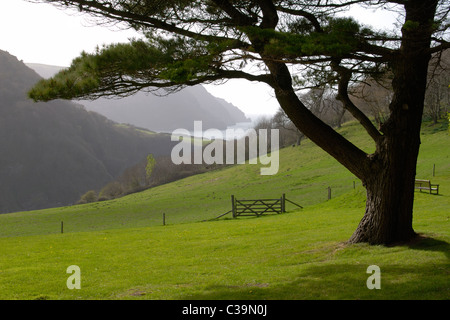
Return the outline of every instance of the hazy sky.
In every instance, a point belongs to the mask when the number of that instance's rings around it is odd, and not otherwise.
[[[27,63],[39,63],[60,66],[69,66],[73,58],[77,57],[82,51],[91,52],[99,45],[117,42],[126,42],[131,37],[136,36],[133,30],[120,30],[116,27],[104,27],[96,26],[86,17],[74,12],[60,10],[48,4],[35,4],[20,0],[0,0],[0,49],[6,51]],[[237,106],[247,114],[272,114],[279,108],[270,88],[264,84],[251,83],[245,80],[230,80],[226,84],[218,86],[205,86],[213,95],[223,98]],[[392,16],[381,15],[374,11],[355,11],[354,13],[359,20],[367,24],[372,24],[379,27],[393,28],[394,20]]]

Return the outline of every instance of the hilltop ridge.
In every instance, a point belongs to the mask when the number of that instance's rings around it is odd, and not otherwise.
[[[307,208],[313,206],[327,203],[328,187],[330,187],[332,200],[348,193],[356,192],[339,204],[343,209],[358,207],[362,218],[365,202],[364,189],[358,179],[330,156],[313,144],[310,140],[305,140],[300,147],[287,147],[280,150],[280,167],[278,173],[272,176],[260,176],[261,164],[249,164],[235,165],[196,175],[112,200],[46,210],[14,213],[0,217],[0,237],[17,234],[25,235],[58,233],[60,221],[64,220],[68,232],[73,232],[131,228],[161,225],[164,212],[167,224],[175,224],[197,222],[214,218],[230,210],[230,196],[234,195],[240,199],[269,198],[279,198],[284,192],[287,198]],[[417,177],[423,179],[432,179],[433,183],[444,185],[449,183],[450,174],[449,149],[445,147],[450,143],[450,137],[446,131],[446,127],[427,127],[422,136],[423,142],[417,170]],[[355,121],[343,125],[339,131],[361,148],[369,151],[372,146],[371,139]],[[287,211],[298,210],[295,206],[288,204]],[[434,164],[437,169],[436,177],[431,176]]]
[[[34,103],[25,95],[33,84],[40,79],[39,75],[14,56],[4,51],[0,52],[0,213],[37,209],[73,204],[88,190],[99,188],[118,176],[127,168],[142,160],[151,152],[156,156],[170,154],[171,144],[169,135],[147,134],[129,127],[119,126],[100,114],[88,111],[79,104],[60,100],[47,103]]]
[[[140,92],[131,96],[119,99],[100,98],[93,101],[80,99],[79,103],[83,105],[89,110],[94,111],[118,123],[125,123],[157,132],[171,132],[176,129],[181,128],[193,130],[194,121],[202,120],[205,128],[212,128],[223,130],[240,122],[248,122],[252,121],[239,108],[221,98],[213,97],[201,84],[193,87],[187,87],[178,92],[168,95],[162,90],[158,93],[162,96]],[[26,64],[44,78],[50,77],[63,68],[62,67],[31,63]]]

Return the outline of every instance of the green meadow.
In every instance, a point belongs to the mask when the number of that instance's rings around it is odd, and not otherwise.
[[[304,141],[300,147],[288,147],[280,150],[280,166],[278,174],[271,176],[260,176],[260,165],[236,165],[191,177],[114,200],[74,206],[0,215],[0,299],[168,299],[223,299],[227,300],[254,299],[450,299],[449,259],[450,255],[450,136],[444,126],[431,126],[424,124],[416,178],[429,179],[440,186],[439,196],[416,191],[414,211],[414,230],[422,236],[415,242],[393,246],[348,245],[346,241],[356,228],[364,212],[365,190],[353,175],[309,141]],[[291,200],[305,207],[301,209],[289,203],[284,214],[232,219],[230,215],[213,220],[231,208],[231,195],[241,198],[279,198],[283,193]],[[369,152],[374,148],[356,123],[348,123],[341,128],[341,133]],[[69,290],[65,282],[70,275],[66,271],[70,265],[79,265],[81,272],[81,289]],[[368,278],[367,267],[377,265],[380,269],[381,289],[369,290],[366,284]],[[328,201],[328,187],[332,198]],[[162,214],[167,218],[163,226]],[[65,224],[61,234],[61,222]]]

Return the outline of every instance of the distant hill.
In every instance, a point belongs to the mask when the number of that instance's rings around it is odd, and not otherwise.
[[[203,129],[214,128],[223,130],[240,122],[248,122],[252,121],[239,109],[225,100],[212,96],[203,86],[199,85],[193,87],[189,87],[173,94],[161,96],[139,92],[133,96],[121,99],[107,99],[103,98],[93,101],[78,101],[88,109],[99,113],[114,121],[121,123],[126,123],[158,132],[171,132],[178,128],[193,130],[193,124],[195,120],[203,120]],[[62,67],[28,63],[28,67],[32,68],[44,78],[50,77],[61,69]]]
[[[117,177],[126,169],[141,161],[151,152],[156,156],[169,154],[174,144],[166,134],[158,134],[119,125],[97,113],[88,111],[82,106],[71,102],[58,100],[48,103],[34,103],[26,97],[26,93],[33,84],[40,79],[39,75],[9,53],[0,50],[0,213],[45,208],[73,204],[88,190],[100,188]]]

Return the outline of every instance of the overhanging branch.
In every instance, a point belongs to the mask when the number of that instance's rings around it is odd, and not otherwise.
[[[365,129],[376,143],[382,135],[376,128],[367,116],[354,104],[349,97],[348,93],[348,89],[349,83],[351,79],[352,73],[349,69],[340,66],[338,62],[332,62],[332,66],[333,70],[337,72],[340,76],[338,84],[338,94],[336,98],[343,103],[345,109],[347,109],[360,123]]]

